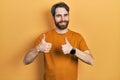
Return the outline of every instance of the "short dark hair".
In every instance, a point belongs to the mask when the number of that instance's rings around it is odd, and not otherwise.
[[[54,4],[51,9],[52,16],[55,16],[55,12],[56,8],[61,7],[65,8],[68,12],[69,14],[69,7],[66,3],[62,2],[61,2]]]

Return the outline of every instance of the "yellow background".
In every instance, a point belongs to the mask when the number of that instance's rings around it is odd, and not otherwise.
[[[42,55],[37,58],[32,64],[25,66],[23,63],[23,59],[26,53],[32,48],[36,38],[43,32],[50,30],[54,26],[53,23],[50,11],[51,6],[56,2],[60,1],[59,0],[1,0],[0,3],[0,80],[40,80],[42,75],[43,67],[41,61],[42,63]],[[79,62],[79,73],[78,80],[120,80],[120,58],[119,60],[120,54],[120,8],[119,4],[120,2],[116,0],[61,0],[61,1],[65,1],[70,7],[70,21],[69,28],[73,30],[82,34],[86,41],[94,57],[95,62],[93,66],[90,66],[80,61]]]

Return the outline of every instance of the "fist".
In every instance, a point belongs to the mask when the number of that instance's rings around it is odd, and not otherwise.
[[[41,52],[48,53],[50,50],[52,46],[52,44],[48,42],[45,41],[46,36],[45,35],[44,33],[43,36],[43,37],[40,43],[36,48],[39,52]]]
[[[65,43],[66,44],[62,45],[62,50],[64,54],[69,54],[73,47],[71,45],[67,39],[66,37],[65,39]]]

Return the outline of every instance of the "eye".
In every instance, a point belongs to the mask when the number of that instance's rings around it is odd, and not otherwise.
[[[64,14],[64,16],[68,16],[68,14]]]
[[[56,17],[60,17],[62,15],[58,14],[57,13]]]

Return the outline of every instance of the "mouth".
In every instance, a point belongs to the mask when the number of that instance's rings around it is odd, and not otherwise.
[[[61,22],[60,25],[66,25],[66,22]]]
[[[65,21],[63,21],[58,23],[61,25],[66,25],[68,23]]]

